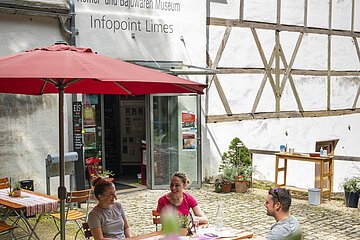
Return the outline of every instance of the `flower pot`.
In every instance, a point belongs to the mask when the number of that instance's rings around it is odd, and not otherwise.
[[[188,234],[188,229],[186,228],[180,228],[180,236],[187,236]]]
[[[12,197],[20,197],[21,195],[21,190],[13,190],[12,195]]]
[[[238,193],[245,193],[247,191],[248,187],[247,186],[247,182],[245,181],[241,181],[243,182],[236,181],[235,184],[235,191]]]
[[[345,192],[345,197],[346,207],[355,208],[357,208],[358,204],[359,196],[359,192]]]
[[[229,193],[231,190],[231,185],[233,184],[230,183],[225,184],[221,185],[221,189],[220,192],[225,193]]]

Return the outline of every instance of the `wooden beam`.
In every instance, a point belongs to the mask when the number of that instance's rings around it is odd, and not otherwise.
[[[353,38],[354,43],[355,47],[359,62],[360,64],[360,52],[359,45],[356,38]],[[359,98],[360,92],[360,85],[358,88],[357,94],[356,94],[352,108],[355,109]]]
[[[289,79],[289,82],[293,92],[298,108],[298,109],[301,113],[304,112],[303,105],[302,107],[301,101],[299,96],[295,85],[295,81],[293,79],[291,74],[288,75]],[[282,49],[282,47],[280,44],[281,51],[281,55],[280,55],[282,59],[284,67],[288,69],[289,69],[289,67],[286,60],[285,56]]]
[[[231,109],[224,92],[220,82],[217,76],[218,75],[214,75],[213,80],[214,78],[214,83],[216,87],[218,93],[224,107],[227,114],[228,115],[232,115],[232,113]]]
[[[355,0],[352,0],[351,10],[352,8],[351,15],[351,30],[353,33],[354,29],[354,25],[355,11]]]
[[[242,21],[244,20],[244,0],[240,0],[239,13],[239,20]]]
[[[277,5],[276,18],[276,22],[278,26],[280,24],[281,16],[281,0],[277,0]]]
[[[250,68],[230,67],[219,67],[215,70],[217,70],[220,72],[217,74],[261,74],[265,73],[265,72],[264,68]],[[290,73],[293,75],[308,76],[327,76],[328,72],[327,70],[316,70],[296,69],[291,69]],[[350,76],[360,76],[360,71],[351,71],[353,70],[345,71],[338,71],[332,70],[331,73],[332,76],[345,76],[343,77]],[[285,74],[286,69],[280,69],[280,74]],[[275,69],[270,69],[271,73],[275,75]]]
[[[275,92],[275,106],[276,112],[280,112],[280,102],[281,98],[280,89],[280,40],[279,31],[275,31],[275,50],[276,48],[275,55],[275,83],[276,87]],[[280,0],[277,0],[278,4],[278,9]],[[280,12],[280,10],[277,11]]]
[[[213,69],[216,69],[220,60],[227,43],[229,36],[231,32],[232,27],[227,27],[225,31],[221,42],[214,60],[211,65],[212,70]],[[212,82],[215,78],[215,74],[210,80],[209,85],[208,83],[208,88],[210,87]]]
[[[331,110],[331,36],[329,33],[328,38],[328,47],[327,64],[327,68],[328,72],[327,79],[327,109],[328,111]],[[329,11],[328,24],[328,28],[331,29],[332,27],[332,0],[329,0]]]
[[[257,47],[262,61],[265,69],[265,71],[267,75],[273,91],[275,98],[276,96],[276,86],[274,82],[273,78],[271,74],[270,69],[266,60],[265,54],[264,53],[262,47],[255,29],[253,28],[251,28],[251,31],[255,41]]]
[[[224,115],[212,115],[206,116],[206,123],[234,122],[238,121],[249,120],[273,119],[284,118],[292,118],[315,117],[319,117],[338,116],[354,114],[360,113],[360,108],[356,108],[354,109],[343,109],[327,111],[328,110],[310,111],[304,111],[303,113],[296,111],[269,112],[255,113],[249,113],[233,114],[232,116]]]
[[[290,25],[282,24],[278,25],[275,23],[262,22],[254,21],[249,21],[247,20],[241,21],[237,19],[227,19],[223,18],[207,17],[207,25],[216,26],[230,26],[237,27],[252,28],[270,30],[274,30],[290,32],[299,32],[311,34],[318,34],[325,35],[340,36],[355,37],[360,38],[360,32],[355,31],[353,32],[349,30],[330,29],[313,27],[307,27],[294,25]]]
[[[275,92],[276,90],[275,99],[275,106],[276,112],[280,112],[281,95],[280,92],[280,33],[279,31],[275,31],[275,46],[276,50],[275,55],[275,81],[276,87]],[[276,22],[277,26],[279,26],[281,21],[281,0],[277,0],[276,13]]]
[[[304,0],[304,18],[303,23],[305,24],[303,24],[305,28],[307,28],[308,12],[308,0]]]
[[[286,60],[285,56],[281,47],[281,51],[283,59],[283,62],[284,66],[286,69],[284,76],[281,83],[280,94],[281,96],[285,87],[286,81],[289,76],[294,62],[299,48],[304,34],[302,33],[300,33],[294,49],[288,66],[285,66],[284,60],[284,58],[286,62]]]
[[[262,94],[266,83],[267,78],[267,74],[265,73],[264,75],[258,91],[253,105],[252,110],[251,112],[254,113],[256,112],[256,109],[260,100]],[[275,53],[276,49],[274,48],[272,52],[272,54],[269,61],[268,66],[271,66],[273,63],[275,57]]]

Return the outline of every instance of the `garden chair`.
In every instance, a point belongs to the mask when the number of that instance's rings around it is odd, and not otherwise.
[[[16,239],[16,238],[13,234],[13,230],[16,228],[12,226],[7,224],[3,221],[0,221],[0,236],[8,234],[11,238],[12,239]]]
[[[75,221],[79,229],[76,233],[75,238],[75,240],[77,236],[80,231],[85,235],[85,233],[82,228],[81,221],[86,222],[87,220],[88,213],[89,209],[89,202],[91,195],[91,189],[85,189],[87,190],[74,191],[68,192],[67,195],[65,213],[65,224],[69,221]],[[55,224],[58,230],[57,234],[55,235],[53,239],[55,239],[60,233],[60,229],[58,225],[56,220],[60,220],[60,213],[56,213],[54,214],[50,214],[53,218]],[[73,209],[73,204],[79,204],[82,203],[86,203],[86,210],[85,212],[77,210],[78,209]]]
[[[92,238],[92,234],[90,230],[89,226],[87,222],[83,222],[82,225],[84,234],[86,239],[88,239]]]
[[[158,225],[162,224],[161,223],[161,219],[160,214],[158,211],[154,210],[152,210],[153,221],[153,225],[154,223],[156,227],[156,231],[158,231]]]
[[[6,177],[2,178],[0,178],[0,189],[8,188],[10,187],[10,183],[8,178]]]

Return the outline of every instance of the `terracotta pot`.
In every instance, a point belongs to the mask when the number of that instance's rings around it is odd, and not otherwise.
[[[186,228],[180,228],[180,236],[187,236],[188,232],[188,229]]]
[[[221,191],[219,192],[225,193],[229,193],[231,190],[231,185],[233,184],[229,183],[227,184],[225,184],[221,185]]]
[[[21,190],[13,190],[12,196],[15,197],[20,197],[21,195]]]
[[[247,191],[248,187],[247,186],[247,182],[245,181],[241,181],[243,182],[236,181],[235,184],[235,189],[237,193],[245,193]]]

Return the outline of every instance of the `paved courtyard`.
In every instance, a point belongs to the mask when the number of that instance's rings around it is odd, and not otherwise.
[[[205,185],[201,190],[188,190],[188,192],[194,195],[209,219],[210,223],[214,223],[218,203],[222,204],[225,217],[224,221],[224,225],[253,231],[255,235],[261,236],[265,237],[271,226],[275,222],[273,218],[267,216],[263,203],[267,193],[265,190],[253,189],[249,192],[244,194],[240,193],[229,193],[225,194],[215,193],[212,185]],[[333,201],[325,203],[319,206],[309,206],[305,200],[294,199],[292,204],[291,211],[299,220],[305,234],[305,239],[360,239],[360,212],[358,209],[346,208],[343,201]],[[122,202],[128,217],[132,230],[132,234],[136,235],[150,232],[155,230],[155,226],[152,223],[151,209],[155,209],[158,197],[167,192],[153,189],[135,192],[118,195],[118,200]]]
[[[267,216],[263,203],[267,195],[267,191],[258,189],[252,189],[247,193],[231,193],[223,194],[213,192],[213,185],[204,185],[202,189],[193,189],[187,191],[195,196],[210,222],[210,224],[214,224],[215,217],[218,203],[222,204],[225,217],[224,221],[224,225],[236,228],[253,231],[255,235],[265,237],[271,226],[275,222],[273,218]],[[346,208],[344,205],[344,200],[334,200],[323,204],[319,206],[309,206],[306,200],[293,199],[291,211],[299,220],[305,234],[305,239],[360,239],[360,210],[352,208]],[[132,235],[138,235],[155,231],[155,227],[152,222],[152,209],[156,208],[158,198],[167,192],[162,190],[143,190],[124,193],[124,191],[117,191],[118,200],[122,203],[129,220],[130,225],[132,229]],[[45,215],[40,222],[36,231],[42,240],[52,239],[57,231],[52,219]],[[66,224],[66,239],[73,239],[76,231],[76,225],[70,222]],[[8,240],[10,238],[0,235],[0,239]],[[33,223],[35,219],[33,218],[29,220]],[[82,236],[77,239],[84,239]],[[20,231],[18,228],[15,232]]]

